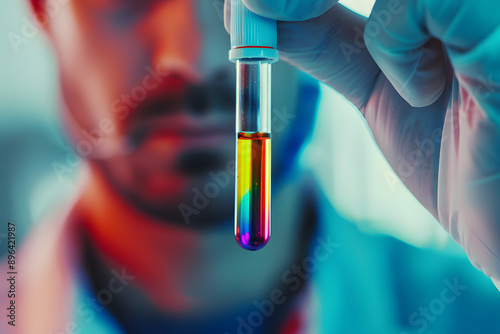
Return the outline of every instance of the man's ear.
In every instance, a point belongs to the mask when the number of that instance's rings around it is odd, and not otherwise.
[[[29,2],[34,13],[38,18],[39,16],[39,15],[43,14],[43,12],[44,4],[45,0],[29,0]]]
[[[38,22],[37,26],[39,26],[43,32],[48,33],[48,22],[50,18],[46,10],[46,4],[47,0],[28,0],[30,6],[34,17]],[[46,34],[49,35],[51,34]]]

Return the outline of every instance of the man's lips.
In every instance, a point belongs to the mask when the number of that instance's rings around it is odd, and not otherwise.
[[[201,118],[194,117],[185,112],[175,112],[162,117],[149,117],[133,125],[128,133],[129,143],[129,153],[136,155],[136,161],[142,161],[150,176],[157,175],[169,176],[181,174],[186,175],[205,175],[209,172],[221,168],[227,161],[228,152],[233,152],[235,136],[234,131],[234,121],[225,117],[213,117],[209,116]]]

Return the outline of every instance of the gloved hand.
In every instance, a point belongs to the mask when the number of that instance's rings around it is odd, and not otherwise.
[[[500,280],[500,14],[500,3],[496,0],[477,1],[473,0],[378,0],[368,20],[337,4],[335,0],[243,0],[248,8],[263,16],[281,20],[278,24],[278,46],[280,57],[336,89],[357,106],[365,118],[379,146],[392,167],[416,198],[438,219],[441,224],[465,250],[473,264],[493,279]]]

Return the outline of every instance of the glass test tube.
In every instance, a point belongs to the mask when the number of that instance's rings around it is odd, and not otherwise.
[[[267,245],[270,235],[271,214],[270,210],[271,136],[271,60],[264,58],[249,58],[236,60],[237,77],[236,126],[237,141],[236,150],[235,233],[236,240],[241,247],[248,250],[257,250]]]

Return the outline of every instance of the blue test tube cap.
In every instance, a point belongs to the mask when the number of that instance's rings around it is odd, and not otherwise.
[[[277,25],[276,20],[266,18],[252,12],[245,6],[242,0],[231,0],[231,12],[230,27],[231,49],[229,52],[229,60],[234,61],[239,59],[258,58],[264,58],[276,62],[279,58],[279,54],[277,48]]]

